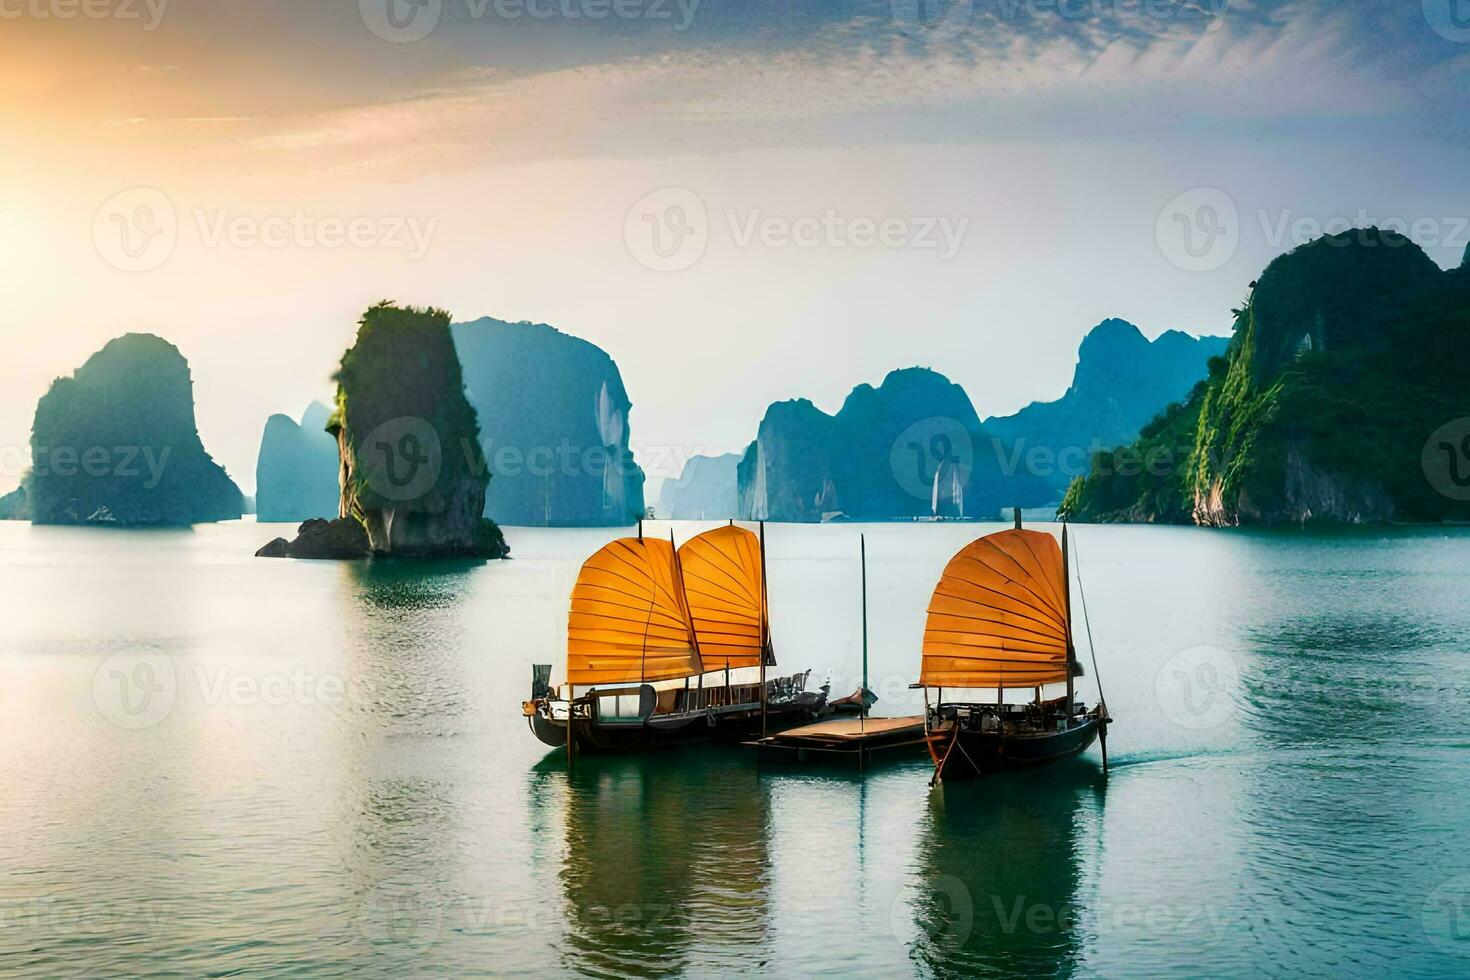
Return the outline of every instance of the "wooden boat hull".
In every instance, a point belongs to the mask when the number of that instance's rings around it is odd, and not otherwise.
[[[988,773],[1031,767],[1061,760],[1084,752],[1097,740],[1102,722],[1095,711],[1076,720],[1070,727],[1062,731],[1010,733],[1003,734],[992,731],[980,731],[949,725],[929,732],[929,750],[940,782],[972,779]]]
[[[663,718],[655,716],[643,722],[607,723],[578,719],[574,727],[576,741],[574,752],[578,754],[611,754],[633,752],[712,741],[742,739],[761,735],[761,711],[756,707],[723,712],[686,714]],[[767,705],[766,732],[775,732],[809,722],[820,714],[825,706],[825,696],[819,693],[806,692],[795,700]],[[550,719],[538,712],[528,718],[532,731],[541,742],[553,747],[564,748],[567,740],[567,725],[565,719]]]

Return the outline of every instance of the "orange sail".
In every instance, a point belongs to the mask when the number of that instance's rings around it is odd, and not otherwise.
[[[577,686],[631,684],[696,676],[704,671],[681,584],[672,542],[657,539],[623,538],[612,542],[585,561],[572,592],[568,631],[568,683]]]
[[[702,660],[707,670],[759,666],[765,641],[760,543],[756,535],[742,527],[726,526],[707,531],[685,542],[678,551],[687,597]]]
[[[1065,571],[1062,554],[1053,536],[1043,532],[1015,529],[989,534],[964,547],[947,565],[931,599],[924,635],[920,684],[931,687],[963,688],[1030,687],[1067,680],[1069,636]]]

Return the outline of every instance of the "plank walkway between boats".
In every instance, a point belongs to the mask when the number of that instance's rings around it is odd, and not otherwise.
[[[891,718],[829,718],[807,725],[787,730],[744,744],[772,753],[795,753],[798,759],[804,758],[807,753],[852,756],[860,759],[874,752],[906,748],[917,749],[925,745],[924,720],[922,715]]]

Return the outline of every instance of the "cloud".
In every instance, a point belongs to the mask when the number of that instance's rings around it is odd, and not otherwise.
[[[1457,141],[1467,130],[1466,52],[1433,33],[1416,3],[1294,0],[947,0],[958,20],[914,20],[935,0],[869,0],[794,5],[767,0],[703,0],[687,33],[656,24],[550,20],[492,24],[449,15],[440,31],[418,44],[388,44],[373,37],[353,14],[290,14],[274,0],[262,0],[263,14],[245,23],[186,10],[187,42],[166,32],[134,41],[158,50],[108,49],[133,67],[126,86],[49,87],[69,98],[93,98],[83,125],[112,124],[114,139],[130,128],[161,145],[188,145],[210,160],[256,170],[409,176],[499,162],[582,156],[628,156],[721,151],[740,147],[1075,139],[1180,139],[1205,137],[1424,134]],[[64,116],[31,83],[17,92],[56,128]],[[228,52],[229,33],[244,29],[260,44],[248,66]],[[320,91],[303,82],[298,67],[313,60],[324,67]],[[263,64],[278,62],[286,71],[261,77]]]
[[[1239,127],[1313,128],[1300,121],[1332,119],[1369,131],[1430,109],[1439,65],[1398,45],[1370,44],[1363,19],[1340,7],[1320,3],[1254,4],[1237,0],[1219,17],[1217,0],[1181,4],[1169,17],[1151,16],[1142,0],[1089,0],[1094,16],[1063,16],[1053,0],[993,0],[975,8],[966,28],[954,37],[926,38],[875,9],[813,29],[795,46],[745,42],[683,48],[531,74],[466,69],[410,97],[297,119],[249,143],[251,152],[279,158],[283,165],[409,173],[503,160],[590,154],[631,155],[728,149],[756,145],[851,144],[905,139],[954,142],[1118,136],[1239,135]]]

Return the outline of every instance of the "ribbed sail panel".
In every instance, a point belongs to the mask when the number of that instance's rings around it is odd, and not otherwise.
[[[568,630],[568,683],[579,686],[625,684],[690,677],[702,673],[702,665],[693,638],[688,610],[681,591],[672,542],[658,539],[625,538],[613,541],[587,560],[572,591]]]
[[[947,565],[930,601],[924,637],[920,682],[926,686],[956,688],[1030,687],[1067,680],[1068,636],[1063,559],[1055,538],[1044,532],[1014,529],[987,535],[966,546]]]
[[[711,671],[760,665],[763,640],[762,619],[762,573],[759,538],[749,530],[733,525],[707,531],[685,542],[678,551],[689,606],[704,667]]]

